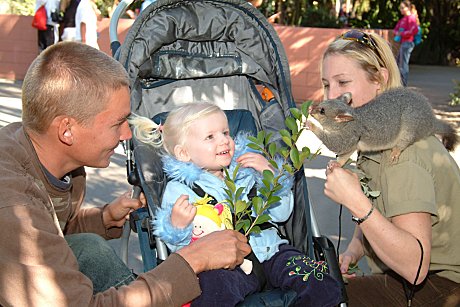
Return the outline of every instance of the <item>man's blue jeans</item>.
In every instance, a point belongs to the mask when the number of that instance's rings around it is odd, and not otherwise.
[[[79,270],[93,282],[93,293],[103,292],[111,287],[118,287],[128,284],[136,279],[132,271],[125,265],[105,239],[96,234],[88,233],[82,233],[78,234],[66,235],[65,238],[77,259],[79,266]]]
[[[416,45],[412,42],[403,42],[400,47],[399,52],[397,57],[397,61],[402,81],[403,85],[407,86],[408,82],[409,68],[409,62],[411,54],[411,53]]]

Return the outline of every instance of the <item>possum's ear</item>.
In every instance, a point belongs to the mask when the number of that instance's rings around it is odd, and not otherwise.
[[[349,105],[352,98],[352,94],[349,92],[345,93],[339,98],[346,104]]]
[[[353,121],[354,119],[351,113],[345,112],[346,113],[341,113],[336,116],[335,119],[336,122],[346,122]]]

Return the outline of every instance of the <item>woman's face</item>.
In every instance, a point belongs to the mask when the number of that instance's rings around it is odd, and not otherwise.
[[[365,71],[352,59],[346,56],[338,54],[330,54],[324,58],[322,65],[322,80],[325,99],[331,99],[336,98],[349,91],[352,95],[351,105],[354,107],[362,106],[377,96],[380,89],[380,84],[376,81],[369,80]]]
[[[410,15],[410,12],[409,7],[405,6],[402,2],[399,7],[400,12],[403,16]]]

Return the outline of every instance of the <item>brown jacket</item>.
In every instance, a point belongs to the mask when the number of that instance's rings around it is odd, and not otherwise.
[[[13,123],[0,130],[0,306],[169,306],[179,306],[201,294],[197,277],[185,260],[177,254],[172,255],[155,269],[143,274],[134,282],[117,290],[112,288],[102,293],[92,295],[92,282],[78,270],[78,263],[63,235],[82,232],[93,232],[108,238],[118,237],[121,233],[120,229],[106,230],[102,223],[102,208],[79,208],[84,198],[86,181],[84,168],[76,169],[71,175],[71,188],[62,191],[50,184],[45,175],[30,140],[19,123]]]

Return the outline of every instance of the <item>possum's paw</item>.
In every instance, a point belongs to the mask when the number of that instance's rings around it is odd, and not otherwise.
[[[319,121],[314,118],[315,117],[310,116],[305,122],[304,125],[306,128],[312,131],[323,130],[323,128]]]
[[[401,149],[397,148],[399,147],[396,147],[392,148],[390,156],[390,161],[391,163],[395,163],[398,162],[400,154],[401,154]]]

